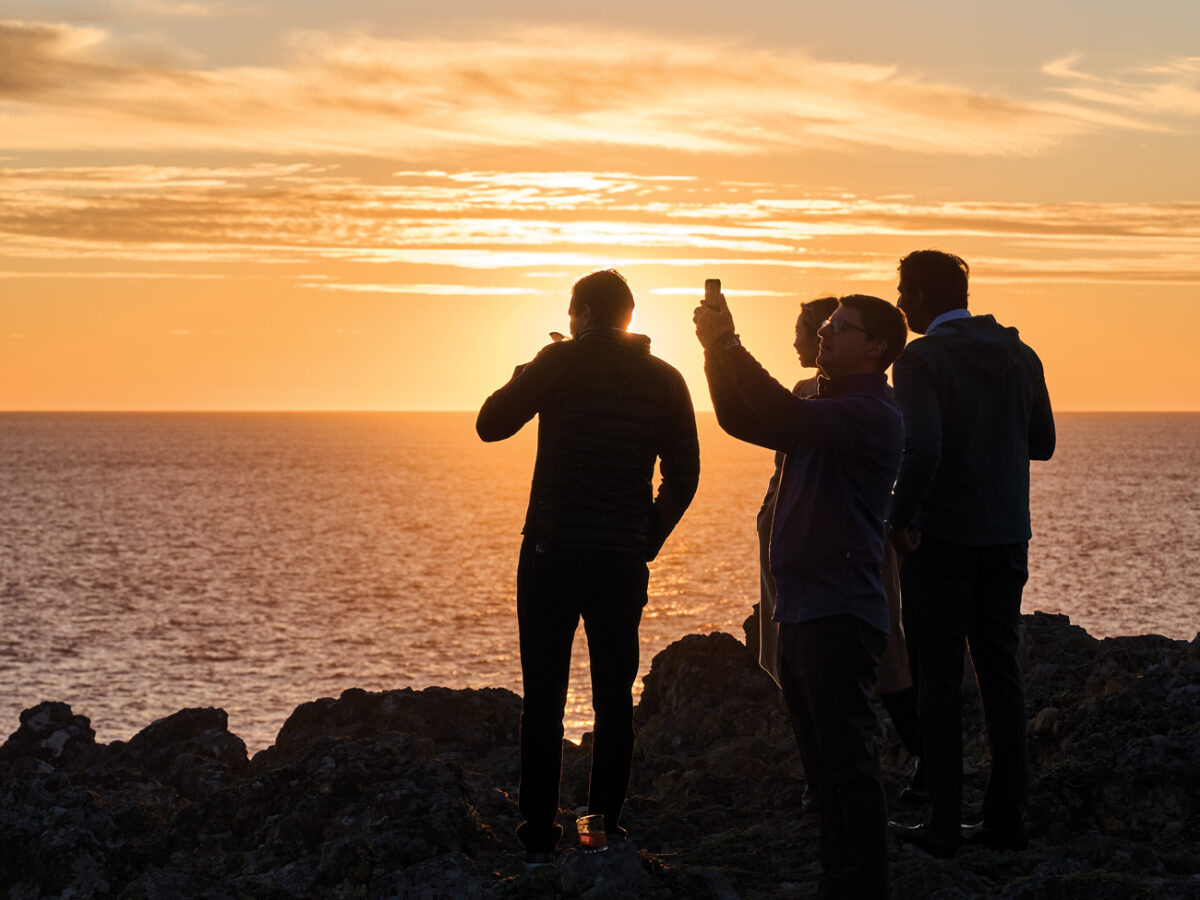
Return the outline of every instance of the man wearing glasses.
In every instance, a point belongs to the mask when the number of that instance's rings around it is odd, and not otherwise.
[[[818,896],[825,898],[883,898],[887,896],[886,807],[871,703],[877,664],[889,637],[889,611],[880,571],[884,550],[883,521],[903,449],[903,416],[888,392],[885,372],[902,350],[908,334],[903,315],[887,301],[862,295],[846,296],[817,332],[820,343],[816,361],[825,376],[815,397],[800,398],[772,378],[741,345],[722,294],[713,307],[703,303],[693,314],[698,337],[705,350],[705,370],[719,425],[736,438],[785,453],[770,543],[770,568],[777,586],[775,621],[779,623],[778,670],[809,786],[820,810],[822,875]]]

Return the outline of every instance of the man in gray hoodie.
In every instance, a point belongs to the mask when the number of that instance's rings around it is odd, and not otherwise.
[[[895,397],[904,414],[906,443],[886,527],[898,552],[905,555],[901,567],[904,620],[918,691],[924,763],[932,797],[925,823],[911,828],[893,827],[899,837],[939,857],[953,856],[961,841],[962,747],[960,695],[965,645],[969,649],[984,707],[992,765],[984,798],[982,823],[967,840],[1000,849],[1019,849],[1026,845],[1023,818],[1027,792],[1026,716],[1022,680],[1017,656],[1021,595],[1028,574],[1029,508],[1029,461],[1050,459],[1055,445],[1054,422],[1041,362],[1013,328],[1001,327],[991,315],[973,316],[967,309],[968,265],[957,256],[926,249],[909,254],[900,262],[899,305],[912,331],[925,336],[910,342],[893,367]]]

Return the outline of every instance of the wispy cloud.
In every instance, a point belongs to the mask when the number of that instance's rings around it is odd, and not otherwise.
[[[0,272],[0,280],[31,279],[104,280],[222,280],[226,276],[215,273],[159,272],[119,271],[30,271],[9,270]]]
[[[123,73],[122,68],[101,64],[94,59],[93,53],[109,36],[100,28],[0,20],[0,54],[6,62],[0,70],[0,98],[23,98],[32,103],[45,102],[52,92],[64,90],[72,84],[81,83],[94,87],[119,78]]]
[[[150,17],[179,18],[230,18],[261,15],[262,11],[248,4],[231,0],[117,0],[114,7],[120,12]]]
[[[428,296],[494,296],[543,295],[546,291],[516,287],[442,284],[372,283],[354,283],[306,280],[299,283],[299,287],[338,292],[405,294]]]
[[[172,168],[135,167],[8,170],[0,180],[0,277],[52,277],[41,260],[66,265],[61,277],[89,277],[87,266],[104,270],[98,277],[155,277],[153,263],[185,276],[258,273],[283,266],[306,290],[456,295],[497,293],[486,273],[574,272],[609,265],[669,268],[717,266],[786,272],[827,271],[849,279],[891,278],[899,248],[969,243],[1008,263],[985,269],[987,279],[1018,278],[1035,272],[1060,280],[1200,282],[1200,203],[1069,203],[934,201],[904,196],[873,197],[779,185],[772,192],[738,183],[610,172],[603,174],[521,171],[404,171],[375,180],[307,166]],[[510,281],[496,283],[509,293],[538,293]],[[748,291],[777,291],[775,285],[745,283]]]
[[[1101,75],[1081,69],[1083,54],[1074,54],[1052,61],[1043,67],[1043,72],[1066,83],[1055,88],[1057,92],[1081,103],[1136,112],[1141,117],[1188,118],[1200,117],[1200,57],[1177,58],[1162,64],[1133,68],[1109,75]]]
[[[1076,78],[1069,59],[1045,67],[1049,78],[1073,78],[1061,101],[994,94],[934,81],[893,66],[820,60],[802,52],[766,50],[723,40],[679,39],[642,33],[562,27],[520,28],[489,37],[382,39],[364,35],[309,33],[295,36],[292,62],[283,67],[189,67],[124,58],[109,33],[96,28],[0,21],[0,47],[7,64],[0,76],[0,148],[203,148],[262,152],[368,154],[406,152],[410,157],[448,149],[610,146],[709,153],[791,153],[803,148],[885,148],[932,155],[1033,154],[1075,136],[1104,129],[1155,130],[1169,125],[1152,117],[1191,114],[1188,61],[1144,74],[1151,106],[1115,102],[1125,96],[1115,87]],[[177,10],[224,10],[220,4],[161,4]]]

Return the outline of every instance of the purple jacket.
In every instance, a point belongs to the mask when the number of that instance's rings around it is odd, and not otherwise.
[[[818,396],[800,399],[772,378],[743,347],[732,340],[706,352],[705,369],[719,424],[732,436],[785,453],[770,546],[770,567],[778,588],[774,620],[792,624],[838,614],[852,614],[885,634],[889,632],[889,614],[880,572],[884,547],[883,522],[901,459],[905,433],[901,411],[889,394],[883,373],[839,377],[827,381]]]

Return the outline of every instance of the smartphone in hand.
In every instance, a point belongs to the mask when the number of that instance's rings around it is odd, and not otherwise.
[[[720,279],[713,278],[705,280],[705,296],[703,304],[715,310],[721,310],[721,283]]]

